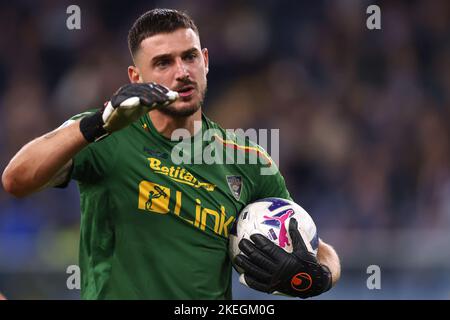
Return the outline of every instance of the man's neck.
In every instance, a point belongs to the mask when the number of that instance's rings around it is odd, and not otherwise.
[[[200,108],[192,115],[188,117],[184,117],[176,118],[165,114],[157,110],[150,111],[149,116],[155,128],[159,133],[165,137],[170,139],[174,130],[183,128],[188,130],[192,136],[196,134],[194,124],[195,121],[201,121],[202,113]]]

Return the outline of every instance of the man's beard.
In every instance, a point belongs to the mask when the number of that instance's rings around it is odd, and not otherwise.
[[[201,92],[200,93],[200,100],[197,104],[186,107],[181,109],[177,109],[175,106],[171,105],[159,109],[160,112],[174,118],[183,118],[188,117],[194,114],[202,107],[206,93],[206,86],[205,89]]]

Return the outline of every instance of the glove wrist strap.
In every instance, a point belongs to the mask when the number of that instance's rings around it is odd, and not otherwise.
[[[110,134],[103,128],[104,123],[102,117],[102,113],[99,111],[91,115],[84,117],[80,122],[80,130],[84,137],[88,142],[92,142],[100,140]]]

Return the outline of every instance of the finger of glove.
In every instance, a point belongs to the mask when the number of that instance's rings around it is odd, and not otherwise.
[[[255,290],[267,293],[271,293],[271,289],[269,284],[259,282],[259,281],[246,274],[241,274],[239,278],[239,282],[244,285]]]
[[[157,84],[153,83],[155,90],[157,90],[163,94],[169,101],[167,104],[176,100],[179,96],[178,92],[170,90],[170,89],[162,85]]]
[[[114,95],[112,96],[110,101],[113,108],[116,108],[121,105],[121,103],[130,98],[134,96],[132,96],[119,94],[120,95]]]
[[[238,254],[234,259],[234,263],[243,270],[244,270],[244,273],[264,283],[270,283],[271,277],[271,276],[268,272],[252,262],[249,258],[241,254]]]
[[[261,234],[251,234],[250,238],[258,249],[273,260],[274,261],[281,261],[286,254],[286,251],[285,251],[266,237]]]
[[[111,101],[116,106],[121,104],[125,100],[132,97],[146,98],[146,102],[150,102],[152,103],[156,100],[165,98],[165,94],[161,90],[160,88],[156,89],[156,88],[147,84],[141,83],[133,83],[122,86],[112,98]]]
[[[137,84],[131,83],[127,83],[129,84],[126,84],[120,87],[114,94],[115,95],[120,95],[125,92],[126,92],[135,86]]]
[[[151,92],[155,91],[154,86],[146,83],[132,83],[125,85],[120,88],[118,93],[120,94],[135,95],[144,94],[147,92]]]
[[[290,235],[293,246],[293,253],[297,253],[302,255],[306,253],[309,253],[308,249],[298,229],[298,224],[296,219],[294,218],[290,218],[289,225],[289,235]]]
[[[111,99],[111,101],[114,107],[121,105],[123,101],[128,99],[132,97],[139,97],[141,104],[150,108],[153,108],[158,106],[165,106],[176,100],[178,97],[178,93],[174,91],[171,91],[167,88],[161,85],[154,83],[133,83],[122,86],[117,92]]]
[[[145,96],[143,96],[138,99],[140,99],[140,103],[141,105],[149,108],[153,108],[159,104],[159,100],[155,100],[154,98],[150,98]]]
[[[253,263],[266,270],[272,271],[276,269],[276,265],[274,261],[268,256],[257,248],[250,240],[246,239],[242,239],[239,243],[239,248]]]
[[[166,94],[159,92],[153,92],[149,95],[144,95],[140,97],[142,104],[149,107],[163,106],[168,104],[172,102]]]
[[[140,101],[139,97],[133,96],[134,97],[130,97],[122,101],[119,105],[120,107],[128,109],[134,108],[139,106],[140,105]]]
[[[142,96],[145,95],[145,90],[142,89],[142,84],[129,84],[122,86],[111,98],[111,102],[113,107],[115,108],[122,105],[123,102],[131,98],[133,98],[137,99]]]
[[[169,91],[170,90],[166,87],[162,85],[153,82],[148,84],[147,84],[153,91],[157,91],[163,94],[167,94]]]
[[[152,83],[148,85],[151,85],[153,89],[153,94],[161,98],[161,101],[165,101],[163,103],[164,106],[170,104],[170,103],[175,101],[179,96],[178,92],[174,91],[173,91],[162,85],[156,84],[157,83]]]
[[[149,89],[145,84],[139,83],[130,83],[119,88],[115,94],[113,95],[119,97],[128,98],[134,96],[139,96],[144,94],[144,93],[149,91]]]

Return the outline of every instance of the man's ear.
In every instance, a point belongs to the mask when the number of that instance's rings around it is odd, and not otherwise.
[[[209,55],[208,50],[207,48],[203,48],[202,51],[202,53],[204,61],[206,72],[207,75],[209,71]]]
[[[139,70],[136,66],[129,66],[128,69],[128,73],[129,79],[131,83],[141,83],[143,82]]]

